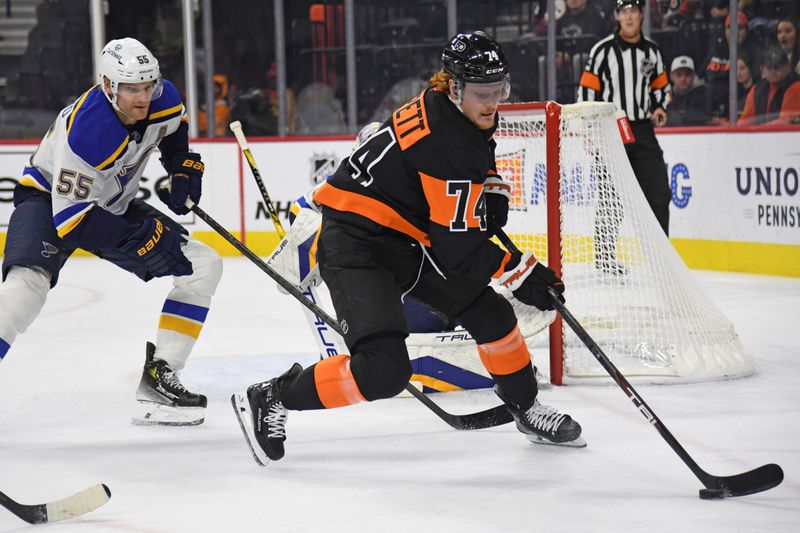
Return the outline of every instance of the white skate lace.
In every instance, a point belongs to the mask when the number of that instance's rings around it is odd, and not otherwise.
[[[533,407],[526,412],[525,416],[531,425],[541,430],[555,434],[566,416],[558,413],[554,408],[545,405],[536,400]]]
[[[267,438],[285,439],[285,426],[287,419],[287,411],[280,402],[276,402],[270,405],[267,415],[263,418],[267,425],[268,431]]]
[[[179,380],[175,372],[168,370],[161,375],[162,381],[174,389],[180,392],[188,392]]]

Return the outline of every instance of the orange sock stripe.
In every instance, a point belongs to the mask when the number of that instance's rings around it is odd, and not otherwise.
[[[507,335],[501,339],[493,342],[478,345],[478,351],[482,362],[484,366],[490,374],[501,375],[506,375],[511,374],[523,368],[530,363],[530,354],[518,326],[514,326],[516,327]]]
[[[316,363],[314,371],[314,376],[317,392],[321,402],[326,408],[335,408],[353,404],[366,400],[360,392],[350,369],[350,355],[337,355]]]

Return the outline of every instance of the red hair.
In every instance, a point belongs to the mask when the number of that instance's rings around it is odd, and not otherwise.
[[[448,93],[450,92],[450,88],[449,81],[454,78],[452,75],[442,70],[440,70],[429,79],[429,84],[432,89],[438,92]]]

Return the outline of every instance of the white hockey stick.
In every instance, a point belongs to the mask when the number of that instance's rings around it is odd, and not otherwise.
[[[5,494],[0,491],[0,504],[21,519],[31,524],[49,523],[80,516],[96,509],[105,504],[111,497],[110,489],[104,484],[97,484],[63,499],[41,504],[27,505],[16,502]]]

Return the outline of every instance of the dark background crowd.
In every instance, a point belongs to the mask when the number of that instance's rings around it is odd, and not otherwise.
[[[0,14],[0,138],[37,138],[49,126],[54,112],[69,103],[93,83],[89,0],[4,0]],[[357,107],[358,124],[381,118],[427,85],[427,78],[438,68],[438,54],[448,37],[446,0],[355,0]],[[203,105],[197,121],[202,134],[228,135],[227,122],[241,119],[251,136],[278,134],[275,38],[273,2],[261,0],[212,0],[215,132],[207,132],[207,106]],[[649,0],[649,37],[657,42],[671,71],[674,105],[669,117],[669,126],[729,124],[729,0]],[[288,98],[287,134],[352,134],[346,122],[345,30],[343,0],[296,0],[284,2]],[[501,43],[512,67],[512,101],[545,100],[547,83],[547,20],[544,0],[457,0],[457,30],[484,29]],[[766,50],[780,49],[785,54],[790,78],[800,73],[799,0],[738,0],[738,113],[745,111],[747,94],[761,79]],[[130,35],[144,42],[160,60],[163,75],[185,91],[181,0],[108,0],[105,18],[106,40]],[[563,103],[575,102],[578,82],[591,46],[615,29],[614,0],[556,0],[556,99]],[[204,44],[199,13],[196,17],[198,86],[202,87]]]

